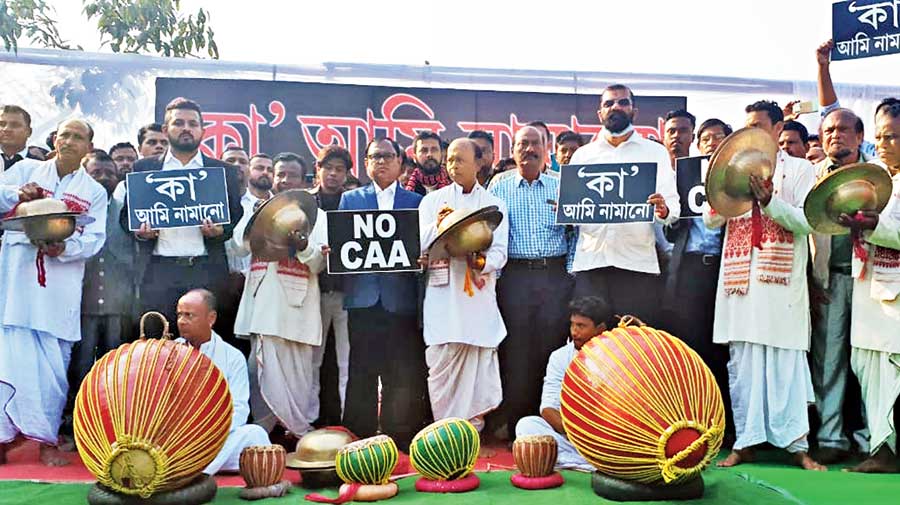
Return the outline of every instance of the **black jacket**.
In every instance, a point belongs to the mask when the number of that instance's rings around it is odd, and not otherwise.
[[[234,227],[239,221],[243,214],[241,200],[238,167],[226,163],[220,160],[202,155],[204,167],[224,167],[229,209],[231,220],[229,224],[224,226],[224,233],[217,237],[204,239],[209,260],[208,264],[214,267],[220,266],[224,268],[223,275],[227,274],[228,266],[225,250],[225,242],[232,237]],[[156,240],[138,241],[138,256],[135,262],[135,272],[138,279],[142,279],[148,263],[156,244]],[[133,167],[133,172],[157,171],[162,169],[164,154],[156,157],[140,159]],[[127,196],[120,217],[120,225],[134,237],[134,233],[129,232]]]

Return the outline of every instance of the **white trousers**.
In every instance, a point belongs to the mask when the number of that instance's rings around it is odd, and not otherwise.
[[[58,339],[49,334],[21,327],[3,326],[0,330],[0,443],[10,442],[19,435],[50,445],[57,445],[59,427],[68,392],[67,372],[73,343]]]
[[[502,400],[502,390],[497,349],[458,343],[449,343],[430,346],[426,349],[426,361],[429,371],[427,381],[432,408],[435,420],[451,417],[457,417],[469,420],[480,433],[484,425],[484,415],[497,408]]]
[[[313,356],[314,346],[286,340],[276,336],[254,335],[250,336],[251,342],[251,352],[248,362],[248,370],[250,378],[250,401],[251,413],[255,423],[270,431],[279,422],[290,432],[298,437],[312,430],[311,423],[314,419],[310,410],[310,401],[313,379]]]
[[[515,428],[517,438],[528,435],[549,435],[553,436],[557,443],[557,468],[578,470],[590,472],[596,471],[595,468],[587,462],[565,435],[556,432],[548,422],[539,416],[529,416],[520,419]]]
[[[897,440],[893,417],[894,405],[900,393],[900,355],[853,347],[851,353],[851,366],[861,385],[862,397],[867,412],[867,423],[870,434],[870,453],[875,454],[885,443],[892,452],[896,451]]]
[[[202,472],[208,475],[213,475],[221,471],[234,471],[239,470],[239,464],[241,452],[248,447],[269,445],[270,441],[265,429],[260,426],[253,424],[247,424],[231,430],[222,449],[213,461]]]

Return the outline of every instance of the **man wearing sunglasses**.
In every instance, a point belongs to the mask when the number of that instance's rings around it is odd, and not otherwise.
[[[624,224],[580,225],[572,270],[576,274],[574,297],[599,296],[609,303],[614,314],[634,314],[650,325],[656,323],[660,289],[660,268],[655,245],[654,223],[628,223]],[[578,149],[571,158],[570,165],[580,165],[606,163],[654,163],[656,167],[656,190],[646,202],[654,205],[655,223],[670,224],[679,219],[680,207],[675,177],[668,152],[664,146],[635,134],[633,123],[637,109],[632,91],[624,85],[616,84],[606,88],[601,95],[598,116],[604,127],[599,139]]]

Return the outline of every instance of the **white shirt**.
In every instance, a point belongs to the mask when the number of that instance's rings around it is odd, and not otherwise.
[[[246,359],[240,351],[226,342],[216,333],[212,332],[211,339],[200,346],[200,352],[209,358],[223,374],[227,383],[232,396],[233,410],[231,430],[246,424],[250,412],[249,401],[249,377]],[[175,341],[182,344],[190,345],[184,338],[179,338]]]
[[[398,183],[395,181],[386,188],[382,190],[378,184],[373,182],[373,185],[375,190],[378,206],[378,210],[392,210],[394,205],[394,200]]]
[[[615,267],[626,270],[655,274],[660,272],[656,251],[654,223],[628,223],[604,225],[580,225],[572,271],[578,272],[607,267]],[[665,147],[634,133],[627,140],[616,147],[609,143],[604,132],[599,140],[590,143],[576,150],[569,164],[630,163],[657,163],[656,192],[662,194],[670,211],[665,219],[655,218],[656,222],[662,224],[671,224],[680,217],[680,205],[675,174]]]
[[[449,283],[438,286],[427,281],[423,309],[424,339],[427,346],[451,343],[461,343],[483,347],[497,347],[508,333],[498,308],[496,293],[496,273],[506,264],[509,229],[508,217],[505,202],[477,184],[469,194],[464,194],[460,185],[454,183],[449,186],[433,191],[424,197],[419,207],[420,239],[423,251],[427,250],[437,236],[436,218],[439,212],[445,205],[455,209],[478,209],[493,205],[497,205],[504,218],[494,232],[492,245],[485,253],[485,265],[481,272],[486,284],[480,289],[473,285],[473,297],[468,296],[464,290],[466,262],[463,258],[450,258]],[[430,261],[446,259],[446,251],[435,251],[430,257]]]
[[[19,202],[18,189],[27,182],[34,182],[51,193],[53,198],[69,201],[82,208],[94,221],[65,240],[65,251],[57,258],[43,257],[46,274],[46,287],[41,287],[38,282],[36,263],[37,250],[23,232],[7,231],[3,236],[0,251],[0,324],[21,327],[47,333],[58,339],[73,342],[79,341],[81,337],[80,313],[85,262],[100,251],[105,241],[108,200],[106,190],[95,181],[82,168],[59,178],[55,159],[40,161],[27,159],[18,162],[0,175],[0,213],[8,212]]]
[[[203,236],[199,226],[188,228],[161,229],[153,252],[153,255],[173,257],[184,257],[203,256],[207,254]],[[185,166],[176,158],[172,154],[171,150],[168,150],[164,158],[162,170],[167,170],[197,168],[203,168],[203,160],[199,149],[196,154]]]
[[[539,413],[546,408],[560,410],[560,397],[562,384],[566,370],[577,352],[574,347],[574,343],[570,340],[567,344],[552,352],[547,362],[546,372],[543,383],[541,402]]]

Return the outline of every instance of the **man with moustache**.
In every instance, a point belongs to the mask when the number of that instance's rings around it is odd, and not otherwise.
[[[629,223],[612,225],[580,225],[572,269],[576,276],[574,296],[598,296],[606,300],[615,314],[634,314],[648,324],[655,324],[659,315],[660,267],[656,251],[654,223]],[[637,110],[633,93],[624,85],[616,84],[607,87],[601,95],[598,116],[605,127],[597,140],[582,147],[572,157],[571,164],[620,163],[654,163],[656,167],[656,190],[646,201],[654,206],[655,224],[666,225],[674,223],[679,218],[680,208],[674,171],[666,148],[635,133],[632,123]]]
[[[566,341],[567,303],[570,298],[573,281],[566,268],[567,258],[571,245],[565,226],[556,225],[556,201],[559,189],[559,178],[544,173],[547,150],[543,135],[537,127],[526,126],[515,133],[512,151],[518,168],[511,175],[494,182],[489,192],[506,203],[509,228],[508,259],[498,283],[498,301],[508,335],[499,349],[502,382],[508,385],[501,410],[511,440],[518,420],[537,410],[541,389],[541,373],[551,352]]]
[[[313,363],[315,349],[322,344],[322,331],[318,277],[325,264],[322,248],[327,242],[327,221],[323,210],[316,209],[317,216],[305,248],[296,252],[294,256],[278,261],[267,261],[252,257],[234,327],[234,333],[252,342],[249,360],[250,388],[250,406],[256,423],[271,431],[277,422],[297,438],[309,431],[316,416],[312,409],[318,405],[313,401],[314,368]],[[308,187],[306,176],[307,163],[295,153],[281,153],[274,158],[275,182],[273,189],[275,194]],[[247,220],[242,220],[235,232],[242,255],[252,255],[249,244],[243,240]]]
[[[31,124],[31,115],[24,109],[16,105],[6,105],[0,108],[0,153],[3,159],[3,170],[7,170],[20,160],[35,157],[28,152],[27,142],[32,133]]]
[[[816,396],[816,406],[821,422],[817,435],[819,448],[814,455],[816,460],[823,464],[840,462],[849,456],[850,441],[843,429],[843,413],[850,359],[850,330],[852,314],[854,279],[852,275],[852,240],[850,235],[826,235],[811,233],[810,238],[813,279],[819,288],[825,290],[825,299],[819,301],[817,316],[813,323],[811,346],[811,373]],[[853,163],[879,161],[859,150],[865,133],[862,119],[848,109],[834,109],[825,116],[821,125],[823,149],[827,157],[814,166],[817,179],[821,179],[833,171]],[[865,433],[859,433],[861,445],[865,445]]]
[[[516,437],[531,435],[552,435],[557,443],[557,463],[555,467],[593,472],[595,468],[584,459],[567,437],[560,412],[560,395],[565,372],[579,350],[589,341],[614,325],[612,312],[608,304],[599,297],[589,296],[575,299],[569,304],[570,336],[568,343],[553,352],[548,359],[543,384],[539,416],[529,416],[521,419],[516,426]]]
[[[80,340],[80,309],[85,262],[100,251],[104,243],[107,213],[107,192],[81,168],[81,159],[92,150],[93,128],[83,120],[71,119],[59,124],[57,140],[57,157],[46,161],[21,161],[0,175],[0,213],[12,212],[17,204],[44,198],[62,200],[71,211],[85,214],[94,220],[61,242],[31,241],[24,232],[8,231],[3,235],[0,251],[0,404],[4,413],[0,417],[0,464],[5,463],[7,448],[20,437],[41,442],[40,459],[46,466],[68,465],[68,459],[57,450],[59,428],[68,390],[67,371],[73,345]]]
[[[140,128],[137,136],[138,144],[138,157],[142,159],[156,157],[164,154],[168,148],[169,143],[169,139],[162,131],[162,125],[155,123],[151,123]],[[117,186],[112,197],[122,203],[124,203],[126,192],[126,182],[123,175],[123,179]],[[130,166],[133,171],[134,162]]]
[[[402,451],[406,450],[413,436],[421,429],[426,416],[425,383],[426,377],[425,352],[417,320],[417,276],[411,273],[381,273],[343,276],[345,297],[344,306],[348,309],[350,345],[349,374],[343,424],[359,437],[373,436],[378,429],[377,406],[380,390],[382,402],[381,425],[385,433],[393,437]],[[343,193],[338,210],[366,210],[417,209],[422,197],[418,194],[399,187],[397,181],[400,174],[401,147],[392,139],[375,138],[366,147],[366,170],[371,181],[368,185]]]
[[[809,136],[806,128],[801,122],[789,120],[785,121],[783,130],[778,140],[779,148],[791,156],[801,158],[805,158],[809,150]]]
[[[131,172],[134,164],[138,158],[137,152],[133,145],[129,142],[120,142],[111,147],[109,151],[109,155],[115,162],[118,180],[124,180],[127,174]]]
[[[726,226],[715,310],[713,342],[729,345],[729,385],[736,437],[732,452],[717,465],[727,467],[754,460],[754,446],[767,442],[792,454],[794,463],[805,469],[823,471],[827,469],[809,456],[807,436],[809,431],[807,406],[815,400],[806,353],[809,347],[810,324],[807,274],[808,247],[806,237],[811,231],[802,209],[806,196],[815,183],[815,174],[809,162],[778,150],[772,179],[767,181],[751,174],[749,185],[760,210],[727,220],[711,210],[704,211],[704,220],[710,228]],[[783,112],[776,102],[762,100],[746,106],[746,127],[763,129],[776,143],[783,128]]]
[[[664,326],[670,332],[681,339],[697,352],[711,370],[722,393],[725,406],[729,405],[727,364],[728,356],[727,347],[713,343],[713,321],[722,246],[722,228],[708,229],[700,218],[679,220],[665,227],[666,238],[674,245],[667,275],[662,305]],[[705,121],[699,126],[697,145],[701,155],[709,156],[733,130],[729,125],[718,119],[714,118]],[[733,439],[734,431],[730,408],[726,410],[726,438]],[[701,181],[706,181],[706,170],[701,173]]]
[[[448,172],[453,181],[451,185],[426,195],[419,206],[420,240],[423,250],[427,252],[437,238],[440,222],[455,210],[478,210],[494,204],[505,217],[494,231],[492,243],[488,249],[465,258],[452,258],[440,247],[424,258],[428,276],[423,309],[425,356],[429,371],[428,386],[434,419],[457,417],[469,420],[479,432],[484,428],[484,415],[497,408],[503,399],[497,349],[507,333],[497,304],[496,293],[496,274],[506,265],[509,228],[505,203],[489,193],[477,182],[478,162],[482,154],[477,144],[472,139],[456,139],[450,145],[448,151]]]
[[[854,280],[850,337],[852,348],[850,361],[853,370],[860,382],[869,433],[869,457],[849,471],[869,473],[894,473],[900,471],[897,440],[897,402],[900,392],[900,298],[900,196],[900,101],[888,98],[877,107],[875,116],[877,154],[892,176],[893,190],[891,198],[880,214],[873,211],[861,211],[855,216],[841,215],[840,219],[843,224],[861,233],[867,252],[866,263],[855,257],[853,269]]]
[[[685,157],[690,156],[690,146],[694,140],[694,129],[696,125],[696,119],[694,115],[683,109],[679,109],[668,112],[665,117],[663,144],[669,153],[672,167],[676,166],[675,159]]]
[[[228,276],[228,266],[224,243],[232,236],[233,229],[243,214],[239,190],[238,169],[234,166],[204,155],[198,150],[204,131],[201,109],[197,103],[181,97],[172,100],[165,109],[165,123],[162,129],[168,139],[168,149],[164,155],[140,160],[134,165],[134,172],[159,171],[191,168],[224,167],[230,219],[227,225],[214,225],[209,219],[200,227],[163,229],[155,230],[146,222],[133,235],[139,246],[134,273],[140,280],[140,299],[141,313],[153,310],[163,313],[170,322],[175,320],[175,302],[182,293],[194,288],[220,289]],[[128,230],[127,195],[119,218],[123,229]],[[219,326],[217,330],[220,335],[231,336],[231,329]]]
[[[94,150],[84,157],[82,164],[86,172],[106,190],[108,196],[107,215],[114,217],[105,223],[106,241],[99,253],[87,261],[85,265],[81,306],[81,341],[74,346],[72,362],[69,368],[73,386],[69,391],[73,400],[80,384],[96,360],[130,339],[131,316],[134,300],[133,279],[134,251],[132,238],[120,227],[116,218],[121,211],[121,203],[110,197],[118,181],[117,168],[113,159],[101,150]]]
[[[429,131],[423,131],[416,136],[413,142],[413,158],[416,164],[416,168],[412,173],[406,183],[405,190],[413,191],[423,196],[435,190],[450,185],[451,181],[442,165],[443,152],[441,139],[436,133]]]

